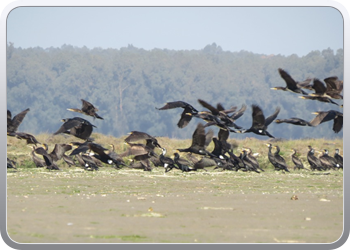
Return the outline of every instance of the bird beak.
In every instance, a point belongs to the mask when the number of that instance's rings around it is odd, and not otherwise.
[[[318,115],[320,113],[318,112],[312,112],[312,114]]]

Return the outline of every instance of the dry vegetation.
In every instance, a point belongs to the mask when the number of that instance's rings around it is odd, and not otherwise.
[[[155,168],[150,172],[126,168],[119,170],[107,167],[91,172],[78,168],[69,168],[63,163],[59,164],[62,171],[52,171],[42,168],[35,168],[29,156],[30,149],[23,141],[8,137],[8,156],[17,160],[18,171],[8,170],[7,179],[7,233],[12,240],[21,243],[262,243],[330,243],[335,241],[341,236],[343,228],[343,171],[314,172],[303,170],[292,171],[285,174],[273,171],[272,165],[268,163],[266,141],[254,139],[236,140],[230,142],[237,144],[236,152],[242,147],[248,147],[260,154],[258,158],[262,167],[267,171],[260,174],[254,172],[228,171],[214,170],[183,173],[175,169],[167,173],[161,168]],[[342,140],[333,141],[318,139],[276,142],[291,168],[290,148],[297,148],[307,168],[306,154],[308,144],[319,150],[326,148],[333,154],[335,148],[340,148],[342,153]],[[122,139],[100,134],[94,134],[95,141],[106,147],[112,143],[116,145],[116,152],[122,152],[127,148]],[[187,147],[192,140],[180,140],[165,138],[158,138],[159,143],[167,149],[170,156],[173,149]],[[46,133],[36,136],[40,142],[45,142],[51,147],[56,143],[66,143],[75,139],[61,135],[50,138]]]
[[[339,148],[341,153],[343,148],[343,139],[332,140],[320,139],[285,140],[276,140],[276,142],[269,140],[270,139],[261,140],[253,138],[247,138],[243,140],[231,139],[228,142],[235,146],[234,153],[238,155],[242,147],[248,147],[252,149],[253,153],[259,153],[258,160],[260,164],[264,169],[272,167],[267,158],[268,149],[265,144],[268,143],[279,146],[281,150],[281,154],[286,160],[289,167],[293,168],[293,164],[290,157],[292,148],[296,149],[299,157],[304,162],[304,166],[308,167],[307,159],[308,145],[310,145],[317,150],[328,149],[331,155],[333,155],[336,148]],[[25,142],[12,137],[7,137],[7,154],[10,159],[14,159],[19,167],[35,167],[30,158],[31,148],[27,146]],[[116,138],[112,136],[108,136],[98,133],[93,133],[91,137],[95,138],[95,142],[100,144],[109,149],[109,144],[114,144],[116,153],[120,153],[126,150],[128,146],[124,142],[125,137]],[[156,137],[162,147],[166,147],[168,156],[173,157],[173,153],[176,149],[189,147],[191,143],[191,139],[170,139],[166,137]],[[41,134],[36,136],[39,142],[48,144],[50,151],[55,143],[68,143],[72,141],[82,141],[71,136],[63,135],[52,136],[49,134]],[[208,147],[209,152],[213,149],[213,143],[210,143]],[[60,167],[65,167],[63,161],[58,163]],[[161,153],[160,149],[157,153]]]

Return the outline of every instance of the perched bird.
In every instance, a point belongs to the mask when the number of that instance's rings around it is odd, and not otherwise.
[[[88,116],[92,116],[93,118],[102,119],[103,121],[103,118],[96,113],[98,110],[98,109],[94,107],[94,105],[87,101],[83,99],[81,99],[82,103],[82,108],[80,109],[75,108],[71,108],[67,109],[67,110],[84,114]]]
[[[185,172],[196,171],[197,169],[190,168],[191,164],[192,166],[191,162],[188,161],[182,158],[180,158],[180,156],[176,151],[174,154],[174,162],[182,172]]]
[[[66,152],[72,149],[72,146],[68,144],[55,144],[55,146],[53,150],[49,153],[48,152],[48,145],[44,143],[43,146],[45,147],[41,147],[34,149],[35,153],[42,155],[44,159],[46,166],[47,169],[52,170],[60,170],[56,163],[56,162],[60,160],[65,153]]]
[[[320,159],[318,158],[314,155],[315,151],[312,147],[312,146],[308,145],[309,150],[307,155],[307,159],[310,165],[310,169],[312,170],[316,170],[320,171],[325,170],[322,165]]]
[[[252,107],[252,126],[248,129],[237,131],[240,133],[245,133],[252,132],[256,134],[264,136],[268,136],[272,138],[274,138],[267,130],[267,128],[272,121],[275,120],[280,111],[280,107],[277,107],[274,113],[265,119],[263,112],[259,106],[253,104]]]
[[[54,134],[55,135],[62,133],[64,133],[69,134],[81,139],[86,140],[91,140],[90,135],[92,134],[93,128],[93,127],[97,127],[88,121],[82,118],[78,117],[73,117],[75,118],[69,118],[63,119],[60,121],[64,122],[61,126]]]
[[[292,149],[290,150],[294,153],[291,155],[292,161],[294,164],[294,170],[299,169],[299,170],[302,169],[306,169],[303,164],[301,160],[298,158],[296,154],[297,154],[297,153],[296,149]]]
[[[335,149],[335,152],[334,157],[339,165],[340,168],[343,168],[343,158],[339,153],[339,149]]]
[[[37,168],[46,167],[46,165],[45,161],[42,157],[38,157],[35,153],[35,148],[36,150],[35,146],[32,146],[31,157],[34,163]]]
[[[286,87],[274,87],[270,89],[276,90],[280,90],[293,92],[294,93],[307,95],[307,93],[301,89],[301,86],[305,85],[310,83],[312,79],[307,79],[300,84],[293,79],[286,71],[280,68],[278,70],[281,77],[282,77],[286,84]]]
[[[7,157],[7,169],[11,168],[16,169],[17,169],[16,166],[16,162],[12,160]]]
[[[193,106],[186,102],[182,101],[176,101],[172,102],[167,102],[164,106],[160,108],[156,108],[156,109],[161,110],[165,110],[177,108],[182,108],[184,109],[181,115],[181,117],[177,124],[177,125],[179,128],[183,128],[187,126],[191,120],[193,116],[191,116],[198,113],[198,111]]]
[[[318,152],[322,155],[319,157],[321,164],[322,164],[324,169],[336,169],[340,168],[340,164],[338,164],[337,160],[329,155],[329,151],[326,149],[324,149],[323,152]]]
[[[341,130],[343,126],[343,113],[334,110],[330,110],[328,111],[324,111],[314,112],[312,113],[317,115],[314,119],[310,121],[310,124],[313,126],[318,126],[319,124],[333,120],[333,128],[332,128],[335,133],[339,133]]]
[[[258,170],[258,166],[248,158],[248,151],[245,149],[241,150],[241,152],[240,157],[243,162],[243,163],[245,166],[246,171],[253,171],[259,173],[261,172],[259,171]]]
[[[273,152],[272,154],[272,146],[273,148],[272,144],[268,143],[269,144],[265,144],[269,149],[268,154],[268,158],[271,164],[274,166],[275,170],[279,169],[278,168],[277,161],[276,163],[275,157]]]
[[[18,128],[22,122],[24,118],[26,115],[30,110],[28,107],[27,109],[19,113],[12,118],[12,115],[10,110],[7,110],[7,134],[11,133],[16,132]]]
[[[97,159],[106,164],[111,165],[114,167],[121,168],[121,166],[126,166],[126,165],[122,160],[113,158],[111,157],[104,151],[108,150],[106,149],[99,144],[93,143],[91,142],[87,144],[87,145],[90,151],[95,152],[92,154],[91,152],[90,155],[91,156]]]
[[[168,151],[164,148],[162,148],[162,153],[159,158],[162,163],[165,170],[165,172],[167,172],[173,169],[174,168],[178,168],[175,165],[175,164],[174,160],[169,157],[167,157],[165,156],[167,152]]]
[[[247,152],[246,157],[255,167],[255,168],[264,172],[264,171],[260,166],[259,162],[258,161],[254,156],[251,149],[249,148],[243,148],[243,150],[245,150]]]
[[[193,169],[197,169],[195,171],[199,169],[202,169],[206,171],[208,170],[204,168],[211,167],[215,166],[216,167],[223,168],[223,165],[219,158],[213,157],[215,158],[202,157],[200,160],[193,165]]]
[[[275,123],[279,124],[283,123],[287,123],[300,126],[312,126],[311,123],[305,120],[298,118],[292,117],[294,118],[284,119],[277,119],[276,118]]]
[[[280,149],[279,146],[273,146],[276,150],[274,154],[274,159],[276,163],[277,169],[278,170],[283,170],[289,172],[288,167],[285,160],[279,153],[280,153]]]

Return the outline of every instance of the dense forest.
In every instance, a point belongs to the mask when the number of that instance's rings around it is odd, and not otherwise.
[[[65,45],[60,48],[50,48],[44,49],[39,47],[26,49],[18,48],[10,42],[7,46],[7,107],[14,115],[27,108],[31,109],[18,130],[34,134],[55,132],[62,124],[61,119],[79,116],[88,120],[98,128],[93,131],[117,137],[122,136],[133,130],[143,131],[154,136],[167,136],[173,138],[190,138],[197,124],[203,120],[193,119],[187,127],[180,129],[176,125],[183,110],[179,108],[170,110],[156,110],[166,102],[182,100],[191,104],[200,111],[205,110],[196,100],[202,99],[214,105],[220,103],[226,108],[247,104],[246,113],[235,122],[244,128],[249,128],[252,122],[251,105],[258,104],[263,110],[265,116],[272,114],[277,107],[281,107],[278,119],[295,117],[310,120],[316,116],[311,112],[334,110],[343,111],[337,105],[300,99],[298,94],[269,89],[276,86],[286,86],[277,69],[282,67],[297,81],[302,81],[309,77],[323,79],[330,76],[337,76],[343,80],[344,66],[343,50],[312,51],[305,56],[292,55],[288,56],[255,54],[247,51],[229,52],[214,43],[205,47],[201,50],[183,50],[179,51],[163,49],[144,50],[130,45],[121,49],[81,48]],[[276,137],[287,139],[312,138],[342,138],[343,132],[336,134],[332,131],[332,122],[328,122],[315,127],[304,127],[287,124],[272,123],[267,130]],[[98,113],[104,120],[95,119],[66,110],[70,108],[81,108],[81,98],[92,103],[99,109]],[[269,138],[251,134],[231,134],[230,138],[242,139],[248,136],[263,139]],[[343,100],[335,100],[341,105]]]

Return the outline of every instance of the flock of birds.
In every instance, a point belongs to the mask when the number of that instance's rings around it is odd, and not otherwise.
[[[287,119],[276,119],[280,111],[280,107],[277,107],[273,114],[265,118],[263,111],[258,105],[252,104],[252,124],[250,128],[243,128],[234,123],[245,113],[247,106],[243,105],[238,111],[236,106],[226,109],[219,102],[215,107],[202,99],[198,99],[199,104],[208,110],[200,112],[190,104],[183,101],[169,102],[157,110],[166,110],[178,108],[184,109],[177,124],[180,129],[187,126],[193,118],[201,119],[205,124],[200,122],[193,133],[191,145],[187,148],[177,149],[172,158],[168,156],[166,148],[161,146],[155,137],[140,131],[133,131],[125,138],[125,142],[128,146],[127,151],[117,154],[113,145],[108,149],[97,143],[90,136],[96,126],[83,118],[77,117],[62,119],[63,124],[52,136],[60,134],[67,134],[82,140],[84,142],[72,142],[65,144],[55,144],[51,152],[46,143],[40,143],[33,135],[23,132],[17,132],[19,126],[29,111],[29,108],[12,117],[11,111],[7,110],[7,135],[13,137],[24,140],[31,148],[31,158],[37,167],[44,167],[50,170],[59,170],[58,161],[62,160],[70,166],[79,166],[86,170],[97,170],[105,163],[117,169],[127,167],[151,171],[153,167],[164,167],[166,173],[175,168],[187,172],[214,166],[226,170],[243,171],[248,172],[253,171],[259,173],[264,171],[250,148],[242,148],[238,156],[233,153],[234,146],[227,142],[230,133],[254,133],[258,135],[274,138],[267,130],[269,125],[274,121],[278,124],[287,123],[299,126],[316,126],[325,122],[333,121],[333,132],[338,133],[343,128],[343,113],[335,110],[315,112],[317,116],[309,122],[295,117]],[[289,91],[297,94],[301,94],[300,98],[325,102],[342,107],[333,100],[342,98],[343,82],[336,77],[329,77],[324,80],[325,84],[317,78],[309,78],[302,82],[297,82],[283,69],[279,68],[278,72],[286,83],[286,87],[275,87],[271,89]],[[318,171],[343,168],[343,159],[337,148],[332,158],[326,148],[322,153],[309,146],[307,158],[311,170],[318,170]],[[280,154],[280,147],[268,143],[268,159],[277,171],[290,172],[285,160]],[[104,120],[97,113],[98,109],[88,101],[82,99],[82,109],[73,108],[67,109],[98,119]],[[297,156],[297,151],[293,149],[292,160],[295,169],[306,169],[301,161]],[[218,137],[214,136],[213,130],[205,131],[210,125],[219,127]],[[16,168],[16,162],[7,157],[7,168]],[[211,142],[215,143],[214,148],[211,152],[206,149]],[[130,163],[126,164],[124,157],[133,156]],[[313,93],[306,93],[304,89],[313,90]],[[157,147],[161,151],[159,155],[156,151]],[[320,153],[319,158],[314,153]],[[182,157],[186,153],[186,157]]]

